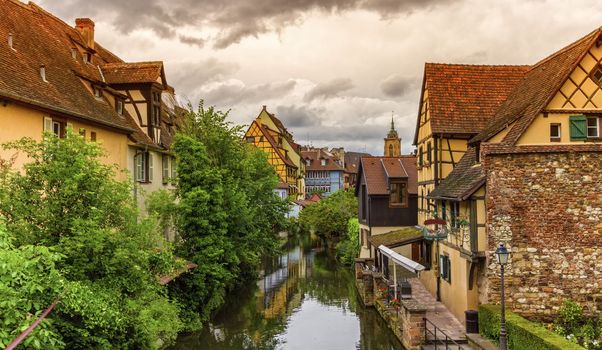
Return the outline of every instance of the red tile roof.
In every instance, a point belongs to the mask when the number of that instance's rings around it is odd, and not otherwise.
[[[120,61],[99,45],[92,64],[85,63],[79,55],[74,59],[70,50],[78,44],[86,46],[80,32],[32,3],[26,5],[14,0],[0,0],[0,38],[6,38],[12,33],[14,50],[9,48],[5,39],[0,46],[0,96],[18,102],[36,106],[45,110],[86,120],[120,129],[126,132],[131,132],[132,128],[125,117],[119,116],[107,101],[95,98],[92,92],[85,87],[80,78],[102,83],[102,77],[96,64]],[[45,65],[46,82],[40,78],[40,65]]]
[[[107,83],[112,84],[137,83],[155,83],[162,75],[163,67],[163,63],[159,61],[155,62],[139,62],[133,63],[125,62],[109,63],[101,65],[102,72]]]
[[[344,157],[345,171],[348,173],[356,173],[358,172],[359,164],[361,157],[371,156],[371,155],[367,153],[353,152],[345,152]]]
[[[476,151],[475,147],[470,147],[466,152],[452,171],[427,197],[435,199],[450,199],[459,201],[464,200],[471,195],[485,183],[485,174],[482,165],[476,162]]]
[[[416,157],[412,155],[407,156],[393,157],[374,156],[366,157],[362,157],[360,163],[360,171],[359,176],[364,178],[367,188],[368,195],[385,195],[389,194],[389,178],[407,178],[408,184],[408,193],[413,194],[417,194],[417,180]]]
[[[338,163],[339,159],[329,152],[325,151],[321,149],[311,149],[307,150],[302,150],[301,155],[302,161],[310,160],[310,165],[306,165],[305,167],[307,171],[344,171],[344,168]],[[321,162],[322,158],[326,160],[326,165],[322,165]]]
[[[479,65],[448,64],[426,63],[424,72],[423,85],[423,94],[426,85],[428,92],[428,106],[432,131],[434,133],[476,134],[482,130],[498,108],[506,99],[514,87],[523,77],[529,66]],[[418,122],[414,142],[417,144]]]
[[[535,118],[550,101],[593,44],[602,37],[602,26],[580,39],[539,62],[532,67],[521,81],[515,87],[509,95],[507,101],[502,104],[484,130],[470,141],[473,142],[486,141],[513,122],[517,122],[509,132],[503,142],[511,144],[515,144],[518,139]]]

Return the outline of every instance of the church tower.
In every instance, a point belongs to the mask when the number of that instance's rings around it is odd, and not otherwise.
[[[383,140],[385,141],[384,146],[384,155],[388,157],[397,157],[401,155],[401,139],[398,134],[394,127],[394,122],[392,116],[391,124],[391,128],[388,133],[386,138]]]

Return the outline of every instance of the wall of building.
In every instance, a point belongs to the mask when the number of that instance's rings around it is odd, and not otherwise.
[[[602,154],[594,152],[586,153],[573,152],[565,153],[514,154],[510,155],[488,155],[483,160],[488,174],[486,199],[487,203],[488,243],[487,297],[491,303],[499,301],[499,267],[493,254],[498,243],[505,242],[512,252],[510,262],[507,268],[507,302],[510,308],[522,315],[546,318],[557,312],[564,299],[571,299],[598,310],[602,310],[602,193]]]
[[[144,183],[139,182],[135,182],[136,186],[134,193],[134,195],[141,213],[146,214],[146,209],[145,202],[149,194],[160,189],[173,189],[174,187],[171,183],[165,184],[163,182],[163,171],[162,160],[163,154],[155,151],[149,151],[149,156],[153,157],[152,181]],[[135,158],[136,152],[143,151],[136,147],[131,146],[126,149],[128,149],[128,168],[130,176],[130,180],[134,182],[135,174]],[[171,160],[170,158],[170,177],[171,175]]]
[[[44,117],[51,116],[40,111],[11,103],[6,106],[0,106],[0,143],[14,141],[24,137],[28,137],[37,140],[41,140],[43,132]],[[128,169],[127,158],[127,147],[128,139],[126,134],[116,132],[73,119],[67,121],[73,128],[75,132],[79,132],[80,128],[86,130],[86,140],[90,140],[90,134],[93,130],[97,135],[97,140],[102,146],[107,154],[100,160],[106,164],[115,164],[121,169]],[[0,158],[7,159],[15,155],[15,150],[4,150],[0,149]],[[16,157],[14,166],[20,169],[27,160],[24,156],[20,155]],[[118,174],[118,178],[123,179],[127,176],[122,174]]]

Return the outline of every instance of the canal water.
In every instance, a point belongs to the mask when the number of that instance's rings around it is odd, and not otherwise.
[[[320,246],[319,241],[304,237],[289,240],[284,247],[285,254],[265,261],[263,276],[257,283],[228,296],[226,304],[208,325],[200,332],[180,336],[172,350],[185,350],[200,349],[215,350],[268,349],[304,350],[308,349],[335,350],[363,349],[368,350],[399,350],[404,349],[373,308],[364,308],[358,298],[351,270],[338,264],[330,252]]]

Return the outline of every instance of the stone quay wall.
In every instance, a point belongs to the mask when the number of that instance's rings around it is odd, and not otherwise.
[[[552,319],[567,298],[575,300],[591,311],[602,311],[602,153],[586,152],[560,152],[499,155],[488,155],[482,160],[487,176],[487,192],[486,196],[488,244],[486,294],[489,302],[500,302],[500,269],[493,252],[499,243],[505,243],[512,252],[509,263],[506,267],[506,303],[512,310],[526,317],[547,320]]]

